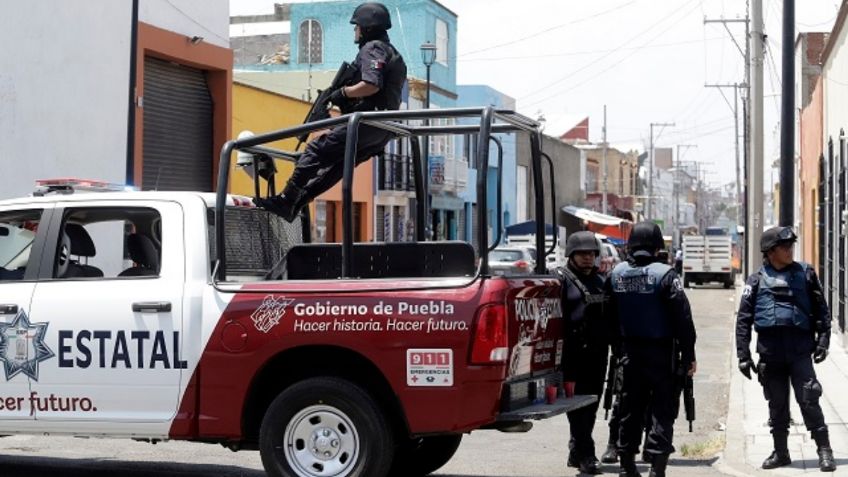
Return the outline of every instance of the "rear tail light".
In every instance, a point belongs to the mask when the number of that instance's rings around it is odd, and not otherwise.
[[[527,261],[521,260],[519,260],[514,263],[515,268],[524,269],[529,268],[529,264]]]
[[[694,268],[690,266],[688,267],[683,267],[684,270],[691,270]]]
[[[731,269],[728,267],[722,267],[721,270],[724,271],[728,271]]]
[[[506,307],[502,304],[484,305],[479,311],[475,324],[472,341],[471,356],[470,360],[471,364],[483,365],[488,364],[502,364],[507,362],[508,355],[507,322]]]

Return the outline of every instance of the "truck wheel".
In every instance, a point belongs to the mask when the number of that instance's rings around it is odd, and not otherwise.
[[[260,453],[264,468],[270,477],[385,477],[393,460],[394,439],[386,419],[370,395],[358,386],[346,380],[332,377],[316,377],[299,382],[282,391],[270,405],[261,424],[259,440]]]
[[[397,450],[390,474],[393,477],[420,477],[428,475],[442,467],[453,457],[459,446],[462,438],[461,434],[455,435],[446,435],[423,437],[406,441],[400,444]]]
[[[731,288],[733,285],[733,281],[728,280],[723,283],[724,288],[727,289]]]

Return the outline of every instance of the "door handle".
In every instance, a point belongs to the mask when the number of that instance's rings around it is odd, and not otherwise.
[[[18,310],[18,305],[12,304],[0,304],[0,315],[13,315],[17,314]]]
[[[172,307],[170,302],[158,301],[160,302],[137,302],[132,304],[132,312],[145,312],[149,313],[170,312]]]

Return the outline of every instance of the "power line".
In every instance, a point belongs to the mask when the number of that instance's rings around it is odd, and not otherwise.
[[[564,76],[559,78],[551,83],[536,89],[523,97],[517,98],[519,100],[534,96],[552,87],[602,61],[618,51],[629,46],[633,41],[646,34],[661,24],[687,6],[691,4],[695,0],[689,0],[684,4],[636,35],[632,37],[608,53],[576,70],[571,72]]]
[[[462,59],[457,59],[457,62],[501,61],[502,60],[520,60],[546,58],[564,57],[585,55],[594,54],[608,53],[614,50],[588,50],[564,53],[556,53],[536,55],[509,56],[497,57],[474,58]],[[714,41],[723,39],[723,37],[715,37],[713,38],[706,38],[694,40],[688,40],[663,44],[651,45],[643,47],[635,47],[623,48],[618,51],[623,51],[643,49],[670,47],[696,43],[701,43],[707,41]]]
[[[636,3],[637,0],[632,0],[628,2],[598,13],[576,20],[557,25],[524,37],[476,50],[475,50],[457,55],[457,58],[474,54],[510,45],[534,38],[549,32],[592,19],[614,12],[631,4]]]

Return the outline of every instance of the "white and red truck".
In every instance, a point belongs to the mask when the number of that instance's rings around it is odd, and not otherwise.
[[[562,319],[559,282],[550,275],[491,276],[471,245],[463,242],[423,242],[354,245],[354,277],[339,277],[344,244],[303,244],[305,221],[288,222],[253,206],[249,198],[220,193],[172,192],[75,192],[71,183],[64,193],[0,201],[0,358],[5,372],[0,385],[0,435],[21,434],[121,437],[154,442],[168,439],[218,443],[233,449],[259,449],[268,475],[285,477],[426,475],[449,461],[465,432],[486,428],[514,431],[527,430],[529,420],[550,417],[591,402],[596,396],[561,396]]]

